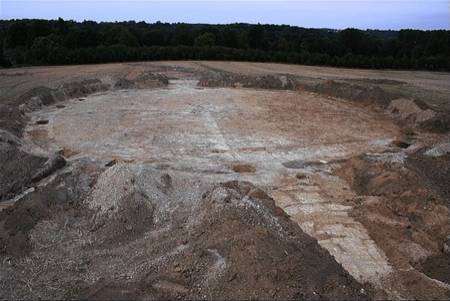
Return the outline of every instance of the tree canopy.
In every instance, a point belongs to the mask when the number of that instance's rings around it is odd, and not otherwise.
[[[371,68],[387,68],[441,70],[450,70],[450,31],[446,30],[423,31],[406,29],[398,31],[360,30],[351,28],[343,30],[323,29],[310,29],[285,25],[255,25],[240,23],[224,25],[192,24],[179,23],[173,24],[157,22],[151,24],[143,22],[99,22],[87,21],[81,22],[59,20],[0,20],[0,62],[2,66],[46,65],[59,64],[77,64],[166,59],[176,60],[189,59],[267,61],[303,64]]]

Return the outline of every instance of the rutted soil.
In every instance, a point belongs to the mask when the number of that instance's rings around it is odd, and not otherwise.
[[[333,69],[270,64],[163,62],[23,69],[17,76],[1,78],[2,102],[0,106],[0,154],[5,172],[0,177],[0,285],[1,298],[182,299],[369,299],[374,298],[447,299],[450,291],[447,268],[450,242],[448,184],[449,173],[448,106],[442,101],[449,93],[440,84],[446,75],[413,74],[424,82],[409,78],[401,72],[379,72],[349,71],[345,76]]]

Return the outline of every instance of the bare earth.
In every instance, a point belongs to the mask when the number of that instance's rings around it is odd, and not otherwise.
[[[287,214],[290,223],[324,250],[352,279],[347,291],[334,289],[320,291],[321,297],[334,298],[445,299],[450,296],[447,270],[432,274],[429,265],[448,265],[449,197],[445,182],[449,179],[449,133],[432,131],[422,125],[450,109],[450,73],[358,70],[274,64],[229,62],[153,62],[143,63],[11,69],[0,72],[1,102],[14,104],[28,90],[40,86],[56,89],[64,83],[94,78],[111,87],[122,77],[132,82],[144,72],[158,73],[169,78],[168,85],[145,88],[116,87],[72,97],[68,96],[35,109],[25,109],[26,119],[21,128],[22,149],[37,157],[59,152],[67,162],[65,167],[25,188],[34,187],[37,192],[18,191],[15,197],[0,202],[0,221],[7,247],[0,254],[6,272],[0,272],[0,290],[3,284],[5,298],[35,297],[35,288],[43,298],[77,297],[164,298],[170,297],[207,298],[222,296],[237,298],[297,298],[302,290],[277,293],[278,282],[263,295],[265,284],[258,280],[246,280],[248,290],[233,296],[233,284],[225,285],[237,261],[242,269],[250,262],[240,261],[232,243],[221,249],[219,242],[204,248],[215,263],[206,263],[206,273],[211,279],[209,294],[197,293],[192,286],[196,281],[164,275],[162,271],[179,268],[157,263],[158,271],[151,270],[149,261],[141,265],[144,256],[139,251],[155,233],[171,227],[155,219],[152,224],[162,228],[143,228],[133,243],[116,238],[107,241],[115,248],[110,255],[121,259],[132,247],[139,255],[128,258],[138,280],[100,279],[100,271],[109,273],[98,263],[74,274],[54,267],[48,274],[69,279],[51,292],[38,287],[49,279],[23,277],[30,289],[20,290],[18,271],[28,261],[36,265],[34,272],[47,263],[33,260],[43,254],[42,241],[47,233],[66,233],[50,243],[57,257],[69,252],[67,245],[72,240],[97,239],[119,227],[114,214],[102,220],[99,234],[80,234],[92,226],[81,218],[75,229],[60,223],[67,213],[44,213],[24,233],[28,251],[15,260],[14,241],[6,231],[9,219],[23,211],[21,203],[33,202],[33,194],[69,185],[58,182],[70,174],[80,191],[77,196],[90,213],[77,213],[98,218],[113,199],[115,208],[129,203],[131,191],[137,181],[136,193],[159,200],[161,196],[142,179],[155,177],[153,170],[167,172],[155,187],[179,187],[171,194],[164,210],[153,207],[153,212],[169,210],[174,230],[185,222],[186,216],[207,214],[210,209],[214,221],[216,207],[186,205],[185,200],[196,200],[209,193],[214,203],[217,183],[250,182]],[[384,92],[375,96],[389,104],[381,106],[375,101],[322,92],[321,87],[331,82],[352,88]],[[191,242],[176,243],[163,235],[160,244],[170,245],[171,255],[163,260],[176,263],[180,255],[180,270],[196,263],[186,263]],[[246,77],[244,84],[234,82],[218,87],[198,83],[208,77],[226,76],[227,82],[237,75]],[[280,81],[280,88],[268,89],[258,83],[266,75]],[[305,270],[289,271],[289,281],[308,276]],[[306,299],[314,296],[313,285],[298,281],[304,287]],[[199,221],[211,236],[218,234],[213,226]],[[174,231],[173,237],[189,236],[199,230],[193,226],[189,235]],[[120,263],[108,260],[113,276]],[[295,88],[285,88],[285,79],[299,83]],[[74,243],[73,250],[85,250],[87,243]],[[82,253],[91,261],[96,259],[93,251]],[[341,288],[341,276],[336,276],[334,285]],[[249,236],[259,240],[259,232],[248,232]],[[339,273],[327,266],[323,273]],[[138,203],[142,200],[133,193],[131,199]],[[232,230],[222,237],[237,237]],[[233,219],[226,219],[224,225],[233,225]],[[150,273],[162,278],[148,280]],[[263,248],[276,248],[266,241]],[[281,263],[277,269],[281,274],[285,268]],[[144,289],[145,285],[153,286],[151,292]],[[429,171],[439,165],[442,171]],[[271,260],[281,255],[274,251]],[[226,218],[227,210],[217,218]],[[258,274],[270,267],[262,266]],[[196,214],[193,207],[203,208]],[[73,280],[82,283],[72,287]],[[128,293],[120,296],[119,289]],[[398,98],[407,100],[390,102]],[[185,216],[178,212],[191,212]]]

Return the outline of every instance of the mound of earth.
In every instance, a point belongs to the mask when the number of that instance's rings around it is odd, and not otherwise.
[[[21,192],[25,189],[34,176],[44,165],[48,158],[40,156],[33,155],[26,151],[23,146],[23,141],[14,135],[4,130],[0,130],[0,160],[2,163],[2,170],[0,174],[0,200],[8,199]]]
[[[15,206],[0,213],[3,231],[7,229],[10,238],[6,240],[8,258],[1,263],[0,282],[1,297],[9,299],[39,298],[136,299],[322,299],[366,299],[370,297],[370,289],[359,284],[323,249],[286,216],[263,191],[249,183],[236,181],[219,184],[209,184],[171,172],[167,172],[136,164],[117,164],[102,173],[84,200],[73,204],[72,199],[61,198],[61,186],[71,191],[70,176],[62,176],[38,199],[19,201]],[[20,247],[23,252],[16,253]]]
[[[294,77],[287,75],[268,75],[254,76],[230,73],[228,72],[207,72],[199,80],[198,85],[204,87],[232,87],[255,88],[265,89],[286,90],[294,90],[296,87],[296,82]]]
[[[424,176],[420,169],[424,167],[424,159],[420,160],[423,155],[416,154],[409,159],[404,155],[389,153],[371,155],[364,155],[347,161],[336,173],[346,179],[354,190],[360,195],[359,204],[352,212],[352,216],[364,225],[377,245],[381,247],[397,270],[397,281],[399,285],[398,291],[404,290],[403,294],[408,296],[406,286],[414,287],[414,297],[440,299],[444,296],[449,296],[448,283],[439,282],[426,277],[421,272],[432,278],[447,282],[449,270],[444,267],[436,269],[439,262],[445,265],[449,254],[445,251],[450,225],[447,195],[441,186],[445,181],[432,175]],[[432,167],[429,161],[426,166]]]

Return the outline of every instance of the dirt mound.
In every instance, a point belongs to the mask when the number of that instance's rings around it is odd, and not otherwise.
[[[8,132],[0,129],[0,154],[1,170],[0,177],[0,200],[5,200],[24,190],[31,181],[47,161],[47,157],[42,157],[30,154],[23,149],[22,141],[19,138]]]
[[[148,72],[140,73],[136,76],[121,77],[117,79],[114,85],[114,89],[139,89],[154,88],[167,86],[169,84],[169,80],[166,76],[162,74],[157,74]]]
[[[441,283],[431,280],[412,267],[432,256],[442,256],[443,246],[450,231],[450,213],[445,201],[441,198],[440,193],[425,181],[425,177],[419,175],[404,164],[410,160],[387,154],[367,155],[349,160],[337,173],[348,181],[353,189],[359,194],[359,205],[353,210],[352,215],[366,227],[371,237],[386,254],[392,264],[396,267],[400,274],[398,280],[400,284],[409,282],[409,288],[414,287],[416,291],[416,298],[442,298],[450,293],[447,286]],[[441,177],[438,181],[444,186],[447,181]],[[429,277],[433,277],[426,268],[424,271]],[[423,279],[415,283],[408,279]]]
[[[398,120],[406,126],[417,126],[432,119],[436,116],[436,112],[428,108],[425,108],[423,103],[420,107],[417,102],[410,99],[400,98],[392,100],[388,107],[388,111]]]
[[[17,105],[9,104],[0,104],[0,128],[9,132],[17,136],[21,136],[24,127],[26,123],[26,118],[24,114],[19,109]]]
[[[97,79],[86,79],[86,80],[71,82],[62,84],[57,90],[60,90],[64,95],[66,100],[67,99],[81,97],[98,92],[108,90],[110,86]]]
[[[409,168],[415,171],[419,177],[422,184],[428,187],[437,193],[438,193],[441,198],[446,201],[448,207],[450,208],[450,187],[447,182],[450,178],[450,153],[446,152],[439,153],[437,146],[428,150],[422,150],[408,157],[407,163]],[[431,156],[437,152],[438,156]]]
[[[287,75],[266,75],[256,76],[237,74],[222,72],[211,72],[201,76],[198,85],[202,87],[232,87],[255,88],[262,89],[285,90],[294,90],[296,86],[294,77]]]
[[[68,173],[56,174],[55,179],[46,186],[37,186],[31,189],[31,192],[22,196],[13,206],[0,211],[0,256],[9,256],[20,257],[26,255],[33,249],[30,243],[29,234],[36,224],[44,219],[54,217],[60,214],[69,216],[80,214],[74,208],[78,208],[78,202],[86,197],[92,183],[97,176],[100,170],[89,162],[85,162],[82,160],[72,164]],[[15,166],[20,166],[17,162]]]
[[[422,122],[421,121],[420,127],[423,129],[427,131],[438,133],[446,133],[450,131],[450,113],[448,112],[437,112],[434,117],[429,119]]]
[[[389,104],[391,100],[395,98],[395,96],[387,92],[378,86],[366,85],[362,85],[352,84],[344,82],[340,82],[332,80],[330,80],[317,84],[314,89],[314,92],[325,94],[330,96],[337,97],[354,101],[363,102],[369,104],[374,104],[383,108],[386,108]]]
[[[17,103],[22,111],[32,111],[37,110],[44,106],[50,105],[63,100],[79,97],[86,96],[93,93],[104,91],[109,89],[109,85],[103,83],[98,79],[88,79],[84,80],[64,83],[55,89],[47,87],[39,87],[33,88],[18,97]]]
[[[450,272],[449,274],[450,266],[450,254],[444,253],[439,255],[430,257],[423,262],[417,265],[417,268],[423,271],[424,273],[432,278],[439,280],[448,284],[450,284]]]
[[[366,299],[370,297],[371,290],[359,284],[313,239],[301,231],[265,193],[248,182],[230,182],[222,184],[209,184],[171,172],[160,171],[141,165],[116,164],[101,175],[84,202],[76,201],[77,197],[62,202],[45,202],[49,197],[19,203],[1,214],[3,219],[2,234],[7,228],[10,238],[14,227],[18,239],[9,239],[10,252],[24,241],[28,241],[29,254],[22,258],[0,257],[0,298],[30,298],[37,295],[43,298],[76,298],[103,299],[107,298],[162,299],[182,298],[187,299]],[[61,191],[61,187],[71,188],[69,184],[56,181],[47,192]],[[13,225],[9,220],[20,213],[25,223]],[[104,195],[107,184],[114,185],[117,193]]]
[[[22,108],[26,108],[30,110],[35,110],[39,108],[44,105],[49,105],[54,103],[57,101],[63,100],[63,95],[62,91],[60,91],[43,86],[39,87],[36,87],[29,90],[23,94],[18,98],[18,104],[22,106]]]
[[[204,87],[237,87],[280,90],[304,90],[341,98],[354,101],[363,102],[369,104],[374,104],[381,107],[386,108],[389,104],[391,100],[397,98],[394,94],[387,92],[375,84],[367,85],[369,84],[361,85],[341,81],[329,80],[321,80],[304,77],[289,75],[270,74],[266,75],[245,75],[226,72],[218,72],[212,72],[204,73],[200,78],[198,85]]]

